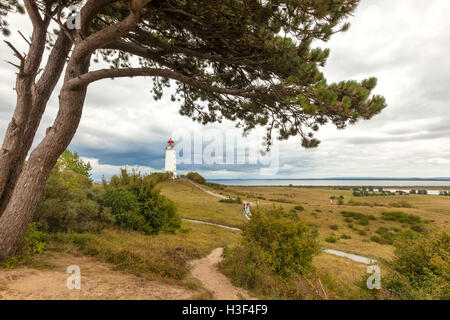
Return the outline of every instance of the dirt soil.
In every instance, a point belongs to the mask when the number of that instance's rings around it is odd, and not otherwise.
[[[213,294],[214,299],[223,300],[252,299],[246,290],[233,286],[228,278],[218,270],[218,263],[222,260],[223,248],[216,248],[208,257],[191,262],[191,272],[194,277],[200,280],[203,286]]]
[[[68,300],[85,299],[92,300],[101,299],[114,300],[118,299],[147,300],[166,299],[170,300],[181,299],[193,299],[198,292],[174,285],[138,277],[124,272],[112,270],[110,266],[87,257],[64,256],[52,260],[52,270],[39,270],[27,268],[21,268],[13,270],[0,270],[0,299],[9,300],[23,299],[42,300]],[[80,267],[81,273],[81,290],[68,290],[67,285],[67,279],[71,275],[65,272],[69,265],[76,265]]]

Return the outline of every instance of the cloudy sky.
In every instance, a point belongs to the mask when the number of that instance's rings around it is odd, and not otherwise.
[[[298,137],[282,142],[279,147],[279,169],[271,176],[263,176],[260,169],[268,164],[182,165],[182,170],[197,170],[208,178],[312,178],[335,177],[450,177],[450,37],[449,0],[363,0],[352,21],[352,27],[348,32],[334,36],[330,42],[316,45],[331,47],[331,54],[324,72],[329,81],[360,79],[375,76],[380,82],[375,92],[386,96],[388,107],[382,114],[369,121],[363,121],[344,130],[337,130],[332,126],[323,127],[318,136],[322,143],[316,150],[302,150]],[[93,164],[95,178],[108,177],[117,172],[120,167],[138,167],[145,172],[162,170],[164,165],[164,149],[167,139],[174,135],[183,138],[196,135],[205,138],[204,145],[208,144],[207,138],[222,129],[223,136],[236,131],[232,123],[203,127],[178,114],[178,105],[170,100],[169,95],[155,103],[150,92],[151,79],[103,80],[90,86],[80,127],[70,147]],[[15,105],[14,82],[14,69],[3,61],[12,59],[10,51],[4,46],[0,46],[0,136],[2,140]],[[50,101],[35,141],[35,145],[43,138],[46,128],[50,126],[57,112],[56,93]],[[30,27],[24,17],[12,17],[12,31],[30,32]],[[18,47],[25,47],[18,37],[12,36]]]

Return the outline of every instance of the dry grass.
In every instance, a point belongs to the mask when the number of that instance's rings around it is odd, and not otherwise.
[[[167,181],[160,184],[161,193],[176,203],[180,215],[185,218],[190,218],[204,220],[212,222],[236,227],[240,227],[245,220],[242,210],[242,204],[226,203],[219,202],[219,198],[207,194],[196,187],[187,181],[179,180],[177,181]],[[210,189],[208,187],[202,186],[206,189]]]
[[[226,187],[226,192],[232,195],[250,195],[254,197],[250,199],[261,206],[281,206],[286,210],[290,210],[299,205],[303,206],[305,210],[296,212],[303,220],[317,228],[319,233],[319,239],[324,246],[377,259],[390,259],[393,254],[393,246],[379,244],[370,240],[371,235],[374,235],[376,230],[381,227],[389,228],[394,227],[404,230],[408,230],[409,226],[402,226],[399,222],[386,221],[380,218],[382,213],[388,211],[400,211],[418,216],[430,222],[425,225],[429,232],[450,231],[450,197],[427,195],[381,196],[373,197],[352,197],[352,191],[325,189],[324,188],[270,187],[258,186],[254,187],[236,186]],[[367,226],[363,226],[353,223],[360,231],[364,231],[367,235],[362,235],[357,231],[349,228],[340,211],[347,211],[358,212],[376,217],[375,221],[371,220]],[[405,201],[411,204],[412,208],[391,208],[389,203]],[[324,240],[332,235],[338,238],[344,234],[351,236],[351,239],[341,239],[335,243],[329,243]],[[330,199],[333,195],[337,197],[344,196],[345,205],[338,205],[337,199],[330,203]],[[351,199],[356,202],[373,205],[371,206],[363,205],[359,206],[347,205]],[[283,203],[270,201],[267,199],[284,199],[294,203]],[[335,230],[330,229],[330,225],[335,225],[339,228]],[[258,199],[262,197],[267,200]]]
[[[145,235],[137,232],[112,230],[105,230],[98,234],[58,234],[54,235],[49,249],[53,252],[66,253],[81,253],[95,257],[101,261],[113,264],[116,269],[130,272],[136,274],[158,279],[169,279],[177,281],[185,279],[189,272],[188,261],[206,256],[215,248],[236,243],[240,236],[239,232],[206,225],[184,222],[184,226],[187,232],[175,234],[161,234],[154,236]]]

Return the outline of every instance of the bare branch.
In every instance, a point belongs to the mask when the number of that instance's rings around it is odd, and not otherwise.
[[[31,42],[20,32],[22,31],[18,31],[18,32],[22,38],[26,41],[29,46],[31,46]]]
[[[8,46],[9,47],[13,50],[14,54],[17,58],[23,62],[25,60],[25,56],[20,53],[12,44],[11,42],[4,40],[4,41]]]
[[[19,69],[20,70],[22,70],[22,67],[9,61],[5,60],[5,62]]]

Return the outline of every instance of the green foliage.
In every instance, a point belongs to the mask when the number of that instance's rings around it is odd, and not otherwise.
[[[176,211],[174,203],[160,194],[155,187],[156,183],[169,179],[168,174],[154,174],[144,177],[135,172],[129,173],[122,169],[121,176],[113,176],[109,184],[105,180],[102,186],[93,186],[89,177],[90,165],[79,159],[78,154],[66,151],[59,159],[48,180],[33,220],[39,222],[43,231],[50,232],[97,232],[109,226],[115,225],[123,229],[140,231],[149,234],[154,234],[161,231],[168,232],[173,232],[181,226],[181,220]]]
[[[336,243],[339,239],[333,235],[331,235],[325,238],[325,240],[326,242],[331,243]]]
[[[376,230],[377,235],[372,236],[371,239],[373,241],[382,244],[393,244],[396,237],[396,234],[391,232],[391,231],[386,228],[382,227],[381,227]]]
[[[252,218],[245,226],[243,232],[243,240],[239,247],[234,250],[235,253],[245,247],[249,249],[253,258],[260,259],[269,266],[269,270],[273,273],[285,277],[295,274],[305,275],[311,268],[311,262],[314,255],[318,253],[318,246],[315,237],[307,225],[300,220],[295,214],[291,214],[284,212],[280,207],[267,210],[259,209],[254,210]],[[256,263],[249,257],[248,263],[252,264]]]
[[[295,202],[292,200],[284,199],[280,198],[278,199],[269,199],[269,201],[281,203],[286,203],[290,204]]]
[[[392,271],[384,279],[384,286],[393,297],[397,299],[437,299],[446,300],[450,299],[450,236],[447,232],[430,237],[420,237],[415,239],[405,238],[396,241],[394,257],[393,261],[388,264]]]
[[[33,221],[38,222],[42,230],[48,232],[95,232],[113,223],[113,220],[110,214],[102,208],[98,202],[101,198],[102,190],[93,186],[87,170],[90,166],[77,157],[71,159],[66,152],[58,161],[58,163],[52,171],[45,187],[34,216]],[[73,168],[83,173],[78,173],[72,170]]]
[[[410,227],[418,230],[420,226],[422,222],[422,221],[420,217],[412,214],[408,214],[400,211],[394,211],[392,212],[383,212],[382,215],[382,219],[390,221],[396,221],[404,224],[408,224],[412,226]]]
[[[105,191],[103,202],[104,207],[111,208],[111,212],[117,223],[122,229],[141,231],[148,234],[156,234],[161,231],[168,232],[173,232],[181,227],[181,218],[178,216],[176,208],[173,202],[160,194],[159,190],[155,188],[155,176],[143,176],[139,173],[135,172],[128,173],[125,169],[122,169],[120,176],[113,176],[109,184],[105,180],[103,184]]]
[[[346,21],[356,9],[359,0],[319,1],[308,1],[298,0],[285,2],[275,1],[195,1],[191,0],[166,3],[150,2],[140,13],[139,28],[131,35],[123,36],[122,41],[132,41],[134,46],[141,51],[155,50],[166,52],[156,58],[141,54],[139,61],[142,67],[163,66],[167,69],[191,80],[176,82],[177,88],[172,91],[171,100],[181,103],[180,113],[204,124],[219,122],[225,119],[235,121],[246,132],[258,126],[264,126],[267,130],[268,148],[274,131],[280,139],[287,139],[291,136],[300,135],[303,147],[316,147],[320,142],[313,136],[320,126],[330,122],[341,128],[362,119],[370,119],[386,107],[385,99],[378,95],[370,96],[378,82],[374,77],[359,81],[344,81],[328,84],[321,70],[330,54],[330,50],[311,46],[318,41],[328,41],[334,33],[348,31],[349,25]],[[98,31],[121,20],[129,14],[129,7],[126,1],[117,1],[101,12],[101,18],[95,19],[91,31]],[[133,55],[115,50],[102,50],[98,54],[114,68],[127,67],[131,65]],[[154,99],[162,99],[164,90],[172,84],[166,77],[155,77],[153,88]],[[170,15],[168,19],[160,18]]]
[[[56,166],[60,171],[64,171],[69,170],[89,178],[91,177],[90,171],[92,170],[92,166],[89,162],[85,162],[79,158],[79,154],[76,152],[72,152],[66,149],[61,155],[58,160]]]
[[[315,233],[294,214],[284,212],[282,208],[264,209],[259,208],[254,210],[252,219],[246,224],[243,230],[243,239],[238,247],[226,250],[226,256],[222,264],[223,271],[230,276],[236,284],[261,292],[266,295],[286,296],[293,295],[295,279],[302,276],[307,277],[313,269],[311,263],[314,256],[319,253],[319,249]],[[284,286],[291,288],[291,292],[280,292]]]
[[[294,209],[301,212],[305,210],[303,206],[297,205],[299,206],[295,206]]]
[[[35,255],[40,255],[43,253],[46,246],[46,236],[43,232],[39,230],[39,224],[32,222],[28,226],[23,238],[16,253],[5,260],[0,262],[0,267],[11,269],[23,264],[29,263]]]
[[[369,220],[376,220],[376,218],[372,215],[365,215],[361,213],[355,212],[342,211],[341,214],[346,218],[344,219],[346,222],[350,222],[355,221],[357,224],[365,226],[369,225]]]
[[[204,184],[206,183],[206,179],[196,172],[190,172],[186,175],[187,177],[187,178],[195,182],[200,184]]]

